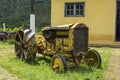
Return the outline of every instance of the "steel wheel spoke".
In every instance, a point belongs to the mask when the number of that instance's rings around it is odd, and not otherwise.
[[[22,50],[20,59],[23,60],[24,58],[24,52]]]
[[[20,47],[21,43],[17,41],[16,41],[15,40],[15,44],[19,45]]]
[[[18,34],[20,41],[21,43],[22,41],[22,39],[19,33]]]
[[[24,55],[26,61],[27,59],[27,50],[24,50]]]
[[[20,54],[21,50],[17,50],[16,54]]]

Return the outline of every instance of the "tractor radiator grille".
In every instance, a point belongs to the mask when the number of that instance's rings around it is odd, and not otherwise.
[[[73,46],[74,50],[73,48],[73,54],[75,55],[79,52],[87,52],[88,50],[88,28],[83,24],[78,24],[74,29],[74,35],[73,33],[74,37]]]

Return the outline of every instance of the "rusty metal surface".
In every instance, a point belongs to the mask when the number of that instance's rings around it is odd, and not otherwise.
[[[43,31],[52,30],[56,31],[61,30],[69,30],[69,29],[68,25],[67,27],[46,27],[41,30]]]
[[[9,32],[0,32],[0,40],[4,40],[3,41],[7,40],[10,34]]]
[[[83,24],[79,24],[75,27],[74,31],[74,35],[73,33],[74,37],[73,41],[74,41],[73,45],[74,47],[73,46],[74,50],[73,48],[74,53],[72,54],[77,54],[79,52],[87,52],[88,50],[88,28]]]
[[[80,65],[80,61],[82,56],[86,54],[87,54],[88,50],[88,27],[86,25],[82,24],[80,24],[76,25],[76,27],[74,29],[74,31],[73,36],[74,34],[73,43],[73,55],[76,65]]]
[[[30,31],[32,30],[27,29],[26,30],[22,30],[18,31],[17,35],[16,33],[15,42],[15,48],[16,56],[22,60],[26,60],[25,61],[32,59],[32,61],[35,57],[37,49],[36,48],[36,43],[34,34]]]
[[[0,33],[0,40],[2,40],[8,37],[7,36],[7,35],[3,33]]]

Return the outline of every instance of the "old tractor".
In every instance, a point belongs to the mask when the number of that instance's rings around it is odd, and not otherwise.
[[[52,69],[58,72],[62,73],[66,73],[68,69],[68,67],[73,66],[79,66],[84,63],[91,67],[99,68],[101,64],[101,58],[98,52],[95,50],[88,48],[88,28],[85,24],[81,23],[74,23],[76,24],[71,24],[58,26],[52,27],[46,27],[42,29],[42,34],[40,35],[35,36],[30,29],[22,30],[18,31],[15,38],[15,50],[17,58],[18,58],[25,61],[34,60],[36,57],[36,53],[41,54],[45,56],[49,56],[51,59],[51,63]]]
[[[10,33],[8,32],[0,32],[0,40],[2,41],[6,41],[9,37]]]

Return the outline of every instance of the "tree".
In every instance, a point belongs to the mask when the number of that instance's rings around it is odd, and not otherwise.
[[[24,27],[29,26],[29,19],[31,7],[30,8],[31,4],[30,0],[0,0],[0,26],[2,26],[2,23],[5,22],[7,27],[19,27],[23,26]],[[36,20],[36,26],[40,28],[43,26],[48,25],[50,25],[50,12],[51,14],[50,9],[50,0],[45,0],[45,2],[39,3],[35,4],[35,8]]]

